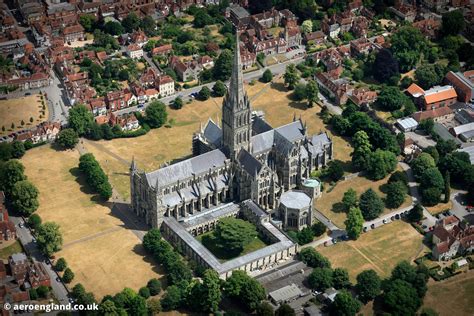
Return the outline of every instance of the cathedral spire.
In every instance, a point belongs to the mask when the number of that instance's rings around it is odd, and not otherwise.
[[[229,95],[230,103],[235,107],[240,107],[244,106],[244,98],[245,94],[243,80],[242,63],[241,65],[240,45],[239,34],[237,31],[236,36],[236,45],[234,53],[233,62],[233,66],[228,92],[229,90]]]

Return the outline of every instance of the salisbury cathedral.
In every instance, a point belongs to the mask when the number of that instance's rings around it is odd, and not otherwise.
[[[192,138],[193,157],[148,173],[138,170],[134,160],[130,168],[131,198],[133,209],[139,216],[143,216],[151,227],[160,227],[165,217],[173,217],[178,220],[193,216],[227,202],[239,202],[250,199],[268,213],[277,216],[275,211],[284,192],[300,188],[303,182],[308,179],[311,172],[327,164],[332,158],[332,141],[325,132],[311,136],[307,134],[307,125],[300,119],[295,118],[289,124],[273,129],[261,115],[256,115],[252,110],[248,96],[244,89],[239,46],[238,43],[233,58],[233,68],[228,91],[223,101],[221,126],[211,120]]]

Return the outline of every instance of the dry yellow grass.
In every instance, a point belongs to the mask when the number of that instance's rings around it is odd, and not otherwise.
[[[434,206],[430,207],[426,207],[430,214],[435,215],[439,213],[444,211],[449,210],[452,208],[452,203],[453,202],[449,201],[446,203],[440,203]]]
[[[40,192],[38,213],[44,221],[54,221],[60,225],[64,241],[64,249],[55,255],[65,258],[76,275],[72,287],[77,281],[81,283],[98,297],[108,294],[113,294],[121,290],[126,286],[131,287],[137,290],[153,277],[162,277],[144,256],[140,241],[132,231],[126,228],[123,221],[111,212],[111,205],[107,203],[100,204],[94,201],[94,195],[88,194],[81,178],[77,178],[75,170],[78,164],[79,154],[75,151],[66,151],[58,152],[48,146],[43,146],[28,151],[22,159],[28,179],[36,185]]]
[[[474,315],[474,270],[454,276],[444,281],[436,282],[430,280],[428,287],[428,291],[424,299],[424,307],[434,308],[438,312],[440,316],[449,316],[453,315],[460,316]]]
[[[47,120],[48,116],[48,106],[45,107],[45,114],[41,119],[40,117],[42,109],[42,106],[39,93],[34,95],[13,99],[0,100],[0,127],[5,127],[5,133],[0,128],[0,135],[5,135],[12,132],[29,128]],[[31,116],[35,120],[31,125],[30,121]],[[12,131],[11,126],[13,122],[15,127]],[[24,121],[25,125],[21,127],[21,121]]]
[[[359,176],[348,180],[338,182],[335,187],[331,192],[324,192],[319,199],[315,200],[315,207],[322,213],[334,222],[339,227],[345,227],[344,222],[346,218],[346,213],[342,212],[333,212],[333,204],[341,202],[344,193],[351,188],[355,190],[359,196],[371,187],[381,198],[385,198],[385,194],[381,192],[379,187],[384,184],[387,183],[389,176],[379,181],[373,181]],[[399,208],[408,207],[412,201],[411,196],[408,195],[404,203]],[[385,208],[383,214],[393,211],[394,210]],[[326,185],[325,191],[329,190],[329,185]]]
[[[356,276],[361,272],[367,269],[373,269],[382,277],[386,277],[390,275],[391,271],[397,263],[403,260],[411,261],[420,256],[422,252],[429,252],[429,250],[422,242],[423,236],[418,233],[411,225],[401,221],[396,221],[381,228],[370,231],[361,235],[358,240],[354,241],[342,242],[329,247],[319,247],[317,250],[331,261],[333,267],[342,267],[348,270],[351,280],[355,281]]]

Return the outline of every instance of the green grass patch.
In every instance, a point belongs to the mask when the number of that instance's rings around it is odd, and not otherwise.
[[[9,256],[10,256],[13,254],[23,252],[23,249],[21,245],[18,241],[15,241],[14,243],[8,246],[1,249],[0,250],[0,259],[4,259],[7,260]]]
[[[218,247],[218,243],[216,242],[215,237],[212,231],[198,236],[195,238],[200,242],[213,254],[222,262],[241,256],[245,255],[252,252],[270,245],[271,244],[266,242],[259,236],[257,237],[244,247],[240,253],[230,252],[228,250]]]

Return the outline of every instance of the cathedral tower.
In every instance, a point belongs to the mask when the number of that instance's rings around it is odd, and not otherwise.
[[[222,144],[225,152],[231,159],[235,159],[241,148],[250,149],[251,125],[251,109],[249,100],[243,85],[243,75],[241,65],[239,37],[237,33],[236,46],[233,59],[233,65],[232,74],[230,80],[230,85],[223,102],[222,113],[222,125],[223,133]]]

